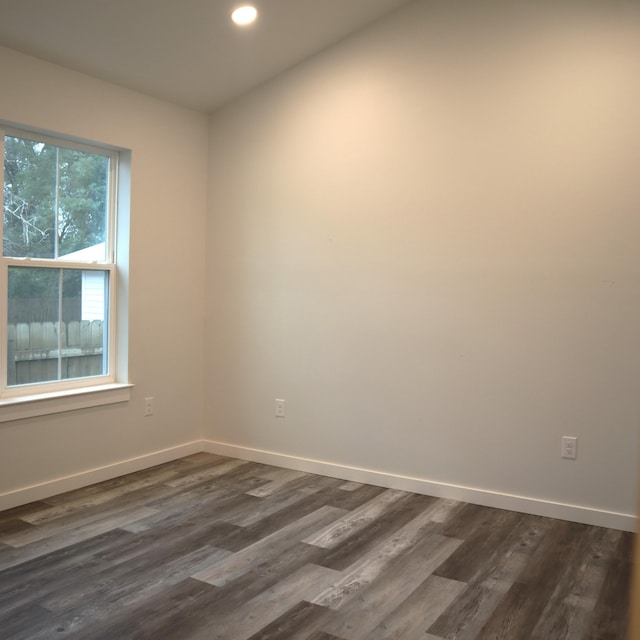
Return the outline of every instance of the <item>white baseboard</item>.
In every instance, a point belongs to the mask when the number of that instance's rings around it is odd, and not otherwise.
[[[93,469],[31,486],[0,494],[0,510],[3,510],[23,505],[36,500],[42,500],[55,495],[121,476],[130,473],[142,470],[189,455],[203,451],[203,441],[195,441],[189,443],[118,462],[113,464]]]
[[[618,513],[576,505],[566,504],[428,480],[293,456],[207,440],[201,440],[188,443],[42,483],[0,494],[0,511],[107,480],[203,451],[332,477],[443,498],[458,500],[475,504],[627,531],[635,531],[637,520],[635,514]]]
[[[203,450],[207,452],[333,477],[349,481],[353,481],[443,498],[458,500],[475,504],[592,525],[606,527],[626,531],[635,531],[637,520],[635,514],[618,513],[581,506],[561,503],[427,480],[337,464],[211,441],[203,441]]]

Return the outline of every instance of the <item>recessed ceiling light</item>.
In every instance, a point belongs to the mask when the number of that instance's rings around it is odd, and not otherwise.
[[[244,26],[248,25],[252,23],[256,20],[257,16],[257,10],[254,6],[250,5],[244,5],[237,8],[232,12],[231,17],[234,23],[240,26]]]

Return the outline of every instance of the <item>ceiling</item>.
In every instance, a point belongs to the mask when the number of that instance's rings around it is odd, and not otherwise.
[[[258,22],[250,27],[238,28],[229,19],[231,10],[243,3],[236,0],[0,0],[0,44],[174,103],[208,112],[302,61],[411,0],[254,0],[259,12]]]

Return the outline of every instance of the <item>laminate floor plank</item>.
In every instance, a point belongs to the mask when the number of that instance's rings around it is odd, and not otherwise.
[[[271,623],[294,605],[332,582],[336,579],[336,571],[315,565],[307,565],[297,570],[269,589],[264,591],[243,605],[231,611],[215,616],[210,629],[204,629],[199,633],[193,636],[193,640],[246,640],[257,633],[265,626]]]
[[[318,630],[330,619],[335,616],[335,612],[327,608],[303,600],[296,604],[273,621],[251,636],[248,640],[307,640],[312,637],[336,638]]]
[[[376,519],[343,541],[336,547],[332,549],[322,562],[323,566],[339,570],[343,570],[354,564],[364,555],[417,516],[435,502],[436,498],[412,494],[408,494],[390,506]]]
[[[229,522],[247,528],[260,523],[260,527],[264,526],[266,518],[283,512],[285,508],[297,505],[310,497],[328,489],[336,485],[338,481],[328,478],[320,478],[306,474],[276,488],[272,486],[270,491],[263,496],[256,494],[256,490],[248,490],[246,494],[260,499],[253,507],[226,519]]]
[[[248,493],[255,497],[266,498],[290,486],[298,481],[309,481],[310,474],[300,471],[284,469],[278,469],[267,483],[255,489],[250,490]]]
[[[513,638],[518,637],[529,637],[540,618],[559,581],[569,565],[577,561],[581,538],[587,533],[588,527],[584,525],[559,521],[551,529],[535,550],[516,582],[508,591],[476,638],[480,640]]]
[[[436,574],[442,577],[465,582],[470,581],[476,573],[486,565],[487,561],[515,527],[520,523],[524,516],[520,513],[472,505],[468,505],[465,513],[461,512],[460,522],[454,520],[449,526],[444,528],[444,535],[455,537],[461,530],[461,525],[466,532],[463,545],[440,567],[436,570]],[[473,517],[465,517],[470,511]]]
[[[625,640],[628,621],[633,535],[623,532],[467,504],[210,454],[200,453],[0,513],[0,639],[6,640]]]
[[[198,470],[195,470],[188,474],[181,475],[165,483],[169,486],[182,489],[186,487],[192,487],[221,477],[230,472],[244,467],[249,464],[247,461],[239,460],[230,460],[222,461],[218,460],[215,465]]]
[[[558,582],[553,593],[541,615],[540,620],[531,633],[532,640],[543,640],[554,637],[578,637],[583,635],[590,622],[591,615],[595,607],[606,576],[607,569],[611,564],[621,533],[605,529],[592,528],[588,530],[580,542],[581,548],[578,552],[577,561],[567,566],[565,573]]]
[[[368,640],[422,640],[426,637],[431,637],[426,633],[429,628],[466,587],[465,583],[432,575],[427,578],[398,606],[377,625],[368,636]]]
[[[291,524],[323,507],[329,507],[345,513],[345,509],[334,506],[329,498],[331,494],[331,484],[336,482],[332,479],[327,479],[327,486],[324,490],[307,495],[299,495],[297,501],[285,505],[280,509],[245,527],[239,528],[234,535],[229,537],[225,543],[225,548],[234,551],[239,551],[257,542],[266,536],[279,530],[284,526]]]
[[[129,520],[134,520],[154,514],[155,510],[148,507],[141,508],[137,505],[115,506],[111,509],[105,509],[81,515],[74,513],[25,530],[15,532],[11,534],[3,535],[0,539],[5,544],[18,549],[64,534],[94,527],[99,528],[104,525],[107,530],[115,527],[108,525],[114,522],[125,522]]]
[[[317,595],[310,601],[316,604],[338,610],[345,606],[356,594],[360,595],[375,579],[381,577],[386,568],[420,543],[433,544],[439,551],[431,558],[436,564],[423,567],[428,574],[460,545],[461,541],[453,538],[445,538],[433,533],[433,523],[430,519],[430,510],[423,505],[422,512],[418,512],[408,523],[395,531],[349,566],[347,570],[342,571],[342,578]],[[323,561],[323,567],[328,565]]]
[[[626,631],[629,623],[630,595],[629,585],[631,581],[632,569],[632,560],[634,544],[634,535],[623,531],[620,536],[613,558],[609,565],[595,605],[589,627],[585,632],[584,636],[585,640],[615,640],[626,637]]]
[[[362,483],[351,481],[347,481],[349,482],[345,482],[339,486],[340,489],[346,491],[354,491],[364,486]]]
[[[122,530],[117,529],[87,541],[15,566],[0,573],[0,628],[5,615],[11,615],[11,611],[15,608],[34,601],[40,601],[51,593],[58,593],[69,587],[85,589],[87,584],[104,569],[105,562],[102,556],[112,545],[120,549],[133,537]]]
[[[161,503],[153,501],[149,504],[153,513],[126,526],[126,529],[134,533],[141,533],[146,531],[170,529],[189,524],[199,517],[215,518],[218,522],[225,522],[224,518],[230,518],[236,513],[256,504],[259,499],[250,496],[243,492],[232,491],[227,487],[218,487],[208,492],[206,497],[194,495],[189,492],[181,497],[176,496]]]
[[[6,519],[0,522],[0,538],[7,536],[11,536],[12,534],[24,532],[35,527],[34,525],[23,519],[14,518],[12,519]],[[1,544],[8,546],[5,542]]]
[[[531,555],[552,526],[554,521],[534,516],[523,516],[518,524],[493,552],[490,556],[485,555],[485,564],[475,564],[475,573],[471,575],[466,587],[437,620],[429,630],[432,634],[446,638],[460,640],[469,640],[475,638],[503,598],[505,594],[517,580],[527,564]],[[437,576],[450,578],[458,572],[458,565],[446,562],[433,572]],[[446,572],[447,567],[454,569],[452,575]]]
[[[392,490],[387,490],[358,508],[352,511],[305,540],[306,543],[329,549],[333,548],[374,521],[381,515],[393,504],[402,498],[406,498],[408,494],[404,491]]]
[[[126,608],[117,616],[113,616],[90,624],[83,620],[78,624],[69,617],[65,640],[134,640],[187,640],[210,624],[209,603],[216,598],[218,588],[189,578],[179,583],[168,587],[154,597]],[[60,636],[60,631],[48,636],[42,631],[40,636],[20,638],[14,640],[51,640]]]
[[[92,602],[101,601],[103,611],[107,603],[110,610],[115,610],[122,605],[128,605],[167,585],[176,584],[198,572],[208,569],[229,556],[230,552],[206,545],[193,550],[187,549],[161,554],[155,553],[138,559],[134,562],[123,562],[114,567],[105,567],[100,573],[93,575],[91,580],[81,585],[75,584],[68,585],[44,597],[40,601],[47,610],[58,613],[90,606]]]
[[[365,485],[351,491],[344,491],[339,485],[330,491],[326,491],[325,498],[328,505],[348,510],[356,509],[387,490],[383,488],[371,485]]]
[[[184,462],[184,458],[158,465],[122,476],[117,477],[50,497],[45,500],[49,507],[67,503],[71,503],[96,495],[149,478],[153,478],[159,475],[163,476],[169,470],[177,476],[183,473],[185,468],[191,468],[191,465]]]
[[[3,640],[30,640],[32,631],[25,633],[25,629],[31,629],[50,624],[53,618],[53,614],[37,604],[31,603],[15,608],[11,617],[2,620],[2,624],[1,631]]]
[[[276,584],[291,574],[308,565],[315,565],[320,554],[319,550],[299,542],[288,549],[288,553],[266,558],[255,567],[235,578],[219,589],[215,600],[210,603],[211,611],[222,612],[242,606],[249,600],[257,596],[262,592],[271,589]]]
[[[53,505],[46,509],[27,516],[23,516],[23,520],[33,525],[42,525],[59,520],[70,522],[74,516],[84,518],[96,513],[103,513],[108,509],[118,508],[134,503],[147,502],[152,499],[177,493],[161,483],[164,478],[172,478],[175,474],[171,471],[166,471],[151,478],[143,478],[129,484],[125,484],[87,496],[83,496],[76,499]]]
[[[143,518],[153,511],[143,507],[134,511],[130,509],[119,515],[106,519],[102,519],[77,526],[68,531],[62,530],[57,531],[52,535],[48,535],[18,548],[12,549],[13,553],[0,558],[0,571],[63,548],[68,547],[80,542]]]
[[[218,564],[211,569],[194,574],[194,578],[217,586],[223,586],[248,570],[260,564],[266,558],[286,552],[291,546],[300,541],[311,532],[323,526],[328,522],[341,516],[343,512],[332,507],[322,507],[260,540],[236,553],[228,559]]]
[[[51,507],[50,502],[40,501],[36,501],[27,504],[2,511],[0,511],[0,523],[20,519]]]
[[[412,544],[382,573],[365,589],[359,591],[357,597],[350,600],[339,610],[339,614],[329,625],[325,625],[322,630],[349,640],[369,640],[374,629],[409,597],[430,576],[434,569],[457,549],[463,541],[453,538],[449,538],[436,534],[420,533],[412,539]]]

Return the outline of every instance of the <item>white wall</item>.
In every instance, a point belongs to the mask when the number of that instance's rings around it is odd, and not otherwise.
[[[189,443],[202,438],[203,408],[203,353],[204,305],[203,301],[207,164],[207,119],[205,115],[189,111],[110,85],[0,47],[0,119],[130,149],[132,154],[129,313],[129,367],[134,387],[131,402],[0,424],[0,505],[39,494],[22,491],[35,484],[62,488],[73,485],[53,481],[111,465],[121,471],[161,459],[153,456],[122,466],[123,462]],[[155,397],[155,416],[143,418],[145,396]],[[112,473],[108,470],[88,477],[89,481]]]
[[[604,522],[628,523],[634,511],[640,386],[640,21],[634,9],[613,3],[598,10],[593,3],[545,3],[538,16],[530,5],[507,9],[500,3],[439,3],[418,1],[214,114],[210,121],[206,437],[252,456],[252,449],[346,466],[423,480],[426,487],[464,486],[482,502],[501,504],[499,493],[529,498],[514,506],[589,520],[588,509],[624,515]],[[579,437],[578,460],[560,459],[561,435]],[[287,418],[274,418],[275,397],[287,400]],[[577,508],[545,511],[546,500]]]

